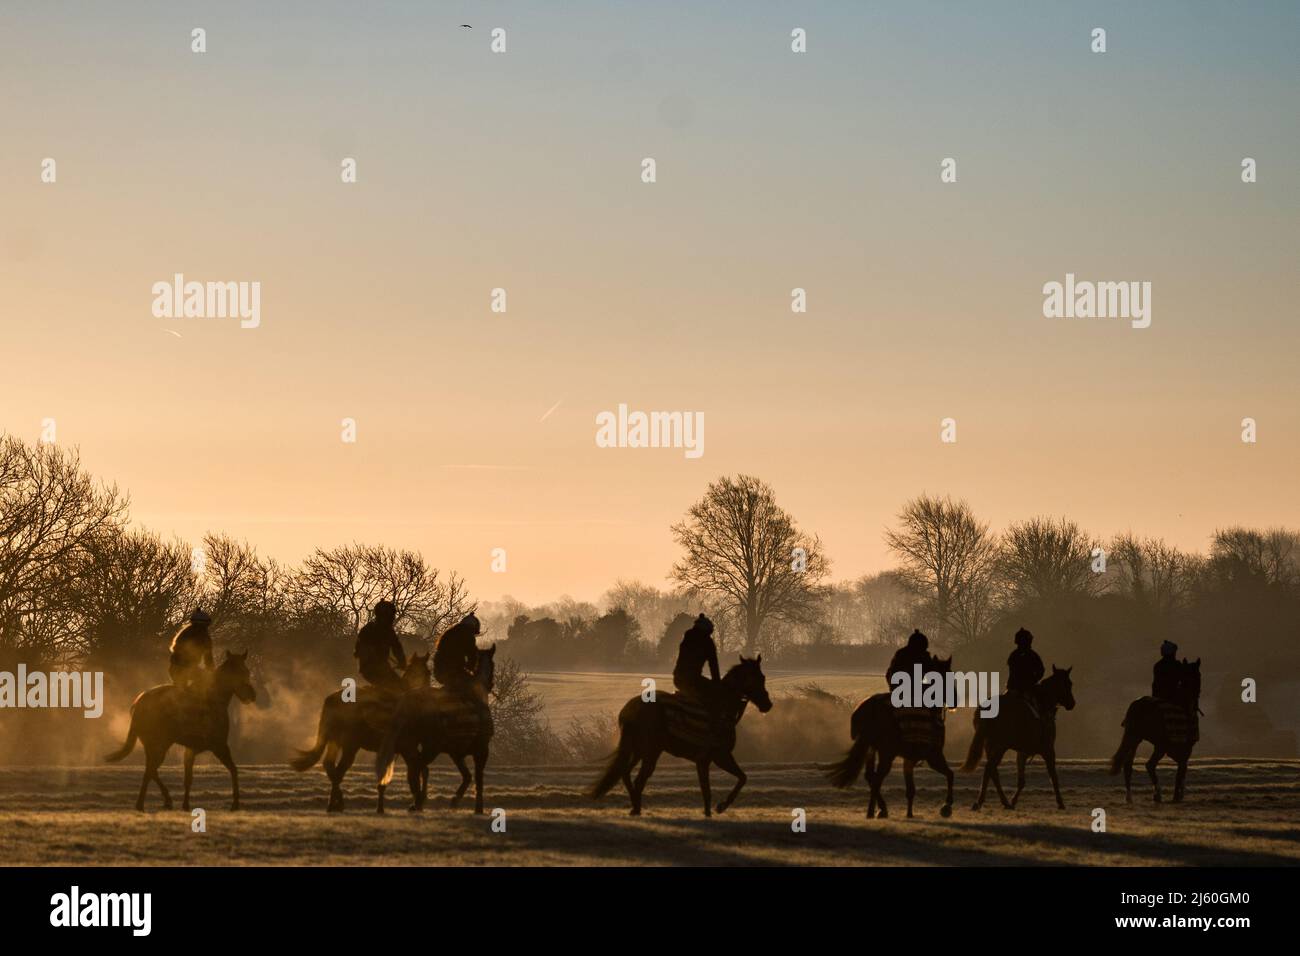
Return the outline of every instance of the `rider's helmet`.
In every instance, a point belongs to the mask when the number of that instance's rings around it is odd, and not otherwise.
[[[396,608],[394,603],[386,599],[378,601],[374,608],[374,615],[377,620],[384,621],[392,621],[396,615]]]
[[[928,650],[928,637],[917,629],[914,629],[907,642],[907,648],[913,650],[924,651]]]
[[[1014,637],[1014,641],[1017,647],[1029,648],[1033,639],[1033,634],[1022,626],[1016,633]]]
[[[1161,645],[1160,650],[1161,656],[1167,658],[1174,658],[1177,653],[1177,645],[1166,639]]]
[[[189,623],[194,626],[199,627],[204,627],[212,623],[212,618],[200,608],[196,608],[189,618]]]

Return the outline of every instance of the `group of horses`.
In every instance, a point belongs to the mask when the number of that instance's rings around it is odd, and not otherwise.
[[[474,763],[475,813],[484,813],[483,780],[493,728],[489,703],[494,686],[495,646],[479,652],[476,673],[464,688],[432,687],[428,655],[412,655],[402,675],[400,690],[363,686],[348,700],[341,689],[324,698],[314,746],[290,762],[300,772],[322,762],[330,783],[327,811],[343,810],[342,781],[360,751],[376,753],[377,811],[382,814],[397,755],[404,759],[414,812],[426,806],[429,764],[446,753],[463,778],[451,804],[458,806],[472,781],[467,759]],[[705,817],[727,810],[748,780],[735,758],[736,729],[750,703],[764,714],[773,707],[759,657],[741,659],[719,680],[712,731],[704,736],[683,734],[668,715],[676,694],[633,696],[618,714],[618,745],[589,794],[596,799],[605,795],[621,780],[629,794],[632,816],[641,815],[645,787],[664,752],[696,764]],[[210,750],[231,773],[232,809],[239,809],[238,771],[228,745],[230,698],[252,703],[256,698],[245,654],[230,653],[193,689],[161,684],[139,695],[133,703],[127,740],[105,759],[119,762],[142,741],[146,759],[136,810],[142,810],[150,780],[156,783],[168,810],[173,802],[157,771],[172,744],[184,747],[184,809],[189,810],[194,755]],[[982,807],[991,781],[1004,808],[1014,809],[1024,788],[1026,766],[1034,756],[1042,757],[1060,809],[1064,809],[1055,760],[1056,713],[1075,708],[1070,667],[1053,671],[1025,693],[1004,695],[995,716],[975,712],[974,733],[962,771],[975,771],[982,756],[986,764],[974,811]],[[869,786],[868,817],[887,817],[882,785],[896,758],[902,758],[908,817],[913,817],[915,764],[923,761],[946,778],[947,791],[940,815],[952,815],[954,774],[945,757],[942,719],[926,735],[904,734],[888,691],[862,700],[850,717],[851,748],[843,759],[823,770],[833,787],[849,787],[861,774]],[[1130,704],[1123,722],[1124,736],[1110,764],[1110,774],[1124,773],[1126,800],[1131,803],[1132,764],[1139,743],[1149,741],[1155,748],[1146,764],[1157,803],[1163,799],[1155,767],[1166,754],[1177,762],[1173,800],[1182,801],[1194,734],[1171,734],[1164,702],[1146,696]],[[710,769],[715,765],[736,778],[730,793],[715,806],[711,800]],[[1008,750],[1017,753],[1017,787],[1008,801],[997,768]],[[1199,661],[1185,666],[1186,712],[1196,711],[1200,690]],[[933,661],[932,670],[942,678],[951,669],[951,659]]]

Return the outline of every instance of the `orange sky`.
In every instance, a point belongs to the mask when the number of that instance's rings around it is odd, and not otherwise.
[[[409,6],[386,23],[339,5],[308,24],[242,10],[208,15],[209,53],[188,52],[192,14],[160,8],[134,22],[26,11],[1,14],[4,143],[0,146],[0,428],[34,440],[47,416],[93,471],[130,490],[138,522],[194,541],[207,529],[228,531],[289,562],[319,547],[357,540],[414,548],[466,576],[476,597],[595,597],[620,576],[661,584],[676,554],[668,529],[716,476],[743,471],[764,477],[804,527],[821,535],[839,578],[887,567],[881,532],[907,498],[924,490],[966,497],[995,527],[1036,513],[1067,514],[1101,536],[1129,529],[1200,549],[1220,524],[1296,524],[1295,273],[1294,82],[1271,7],[1179,27],[1148,11],[1113,11],[1110,60],[1087,53],[1085,27],[1062,11],[987,17],[952,12],[950,31],[936,31],[900,8],[876,18],[830,4],[808,20],[810,53],[788,53],[789,13],[770,7],[720,32],[708,13],[592,15],[565,29],[541,14],[512,12],[507,55]],[[1118,320],[1045,320],[1041,287],[1065,277],[1152,282],[1153,323],[1143,331]],[[232,319],[154,319],[150,287],[179,271],[189,279],[261,282],[262,326],[244,331]],[[596,448],[595,415],[624,403],[639,410],[703,411],[707,452]],[[1260,182],[1240,183],[1240,157],[1259,159]],[[959,182],[940,185],[938,162],[956,156]],[[340,183],[342,157],[358,158],[359,183]],[[790,313],[790,289],[808,289],[808,314]],[[492,548],[507,548],[508,573],[488,572]],[[939,442],[941,418],[958,420],[957,444]],[[1258,444],[1239,441],[1244,416],[1259,421]],[[639,181],[642,157],[657,158],[658,183]],[[492,288],[508,289],[508,313],[489,311]],[[340,442],[341,418],[358,420],[358,443]],[[40,160],[57,159],[58,183],[40,183]]]

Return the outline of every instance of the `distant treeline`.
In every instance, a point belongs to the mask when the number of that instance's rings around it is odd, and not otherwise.
[[[1211,535],[1207,553],[1186,553],[1158,539],[1123,534],[1103,542],[1064,517],[1032,517],[994,533],[960,500],[922,496],[906,504],[885,539],[898,565],[884,573],[832,584],[819,540],[800,531],[763,481],[747,476],[720,479],[671,531],[684,551],[667,588],[620,580],[594,605],[566,598],[538,608],[507,599],[478,607],[457,574],[432,567],[419,553],[363,543],[317,550],[293,568],[260,556],[252,545],[212,532],[198,544],[167,539],[129,524],[126,495],[85,473],[74,450],[0,437],[0,669],[82,667],[107,671],[115,699],[165,677],[167,641],[197,604],[210,611],[217,646],[248,649],[259,677],[272,686],[328,688],[355,671],[351,641],[380,597],[397,603],[399,632],[410,651],[429,645],[446,627],[475,607],[485,623],[484,640],[500,642],[504,656],[525,670],[667,671],[690,620],[702,610],[715,619],[724,668],[736,653],[762,653],[767,669],[878,672],[914,626],[930,634],[933,650],[954,655],[956,669],[999,669],[1020,626],[1030,628],[1045,662],[1074,667],[1076,694],[1097,741],[1113,736],[1121,700],[1144,692],[1162,639],[1205,662],[1203,706],[1242,748],[1294,753],[1292,700],[1300,669],[1300,534],[1284,529],[1221,528]],[[1242,681],[1257,681],[1260,704],[1242,706]]]

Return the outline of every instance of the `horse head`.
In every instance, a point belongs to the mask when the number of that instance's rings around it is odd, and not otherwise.
[[[761,713],[766,713],[772,709],[773,704],[765,685],[765,677],[761,669],[761,653],[755,659],[747,659],[741,654],[739,664],[732,667],[723,678],[724,683],[730,685],[740,696],[742,700],[754,703]]]
[[[1058,669],[1053,663],[1051,676],[1041,683],[1051,689],[1051,700],[1068,710],[1073,710],[1075,706],[1075,700],[1073,696],[1071,674],[1072,668]]]
[[[248,651],[241,653],[228,652],[222,662],[215,671],[215,685],[219,693],[227,698],[232,693],[245,703],[253,703],[256,698],[256,692],[251,683],[251,675],[247,665]]]
[[[427,653],[423,655],[412,654],[408,660],[402,675],[403,684],[410,689],[430,686],[431,672],[429,665],[430,654]]]
[[[494,644],[488,648],[478,652],[475,674],[475,679],[481,686],[485,696],[491,693],[494,687],[495,675],[495,657],[496,645]]]
[[[1183,668],[1182,685],[1183,691],[1187,697],[1187,702],[1190,706],[1199,710],[1199,697],[1201,690],[1201,659],[1197,658],[1194,662],[1189,662],[1184,658],[1182,662]]]

